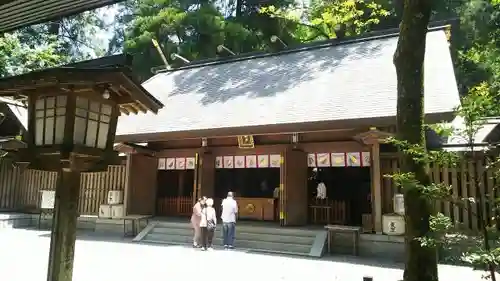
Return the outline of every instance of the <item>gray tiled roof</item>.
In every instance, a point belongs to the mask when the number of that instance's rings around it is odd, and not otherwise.
[[[397,88],[393,56],[397,43],[397,35],[380,39],[367,40],[360,42],[305,50],[291,53],[220,64],[176,70],[155,75],[142,86],[166,106],[155,115],[150,113],[141,115],[120,116],[116,135],[127,135],[264,125],[380,117],[395,116]],[[459,103],[459,96],[447,40],[443,30],[429,32],[427,36],[427,48],[425,60],[425,113],[442,113],[451,112]],[[14,113],[18,113],[19,109],[13,109]]]
[[[158,74],[143,84],[144,88],[162,102],[165,106],[157,115],[149,114],[138,116],[121,116],[118,123],[117,135],[140,134],[262,125],[395,116],[397,87],[393,55],[399,38],[395,36],[386,38],[314,49],[298,52],[220,64],[179,70]],[[443,30],[429,32],[427,36],[427,48],[425,60],[425,113],[451,112],[460,102],[448,43]]]

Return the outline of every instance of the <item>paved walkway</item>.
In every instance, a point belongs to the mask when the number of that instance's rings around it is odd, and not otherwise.
[[[257,280],[270,281],[320,280],[331,281],[361,281],[363,276],[373,276],[375,281],[396,281],[401,279],[402,271],[398,264],[386,264],[346,258],[335,258],[331,260],[319,260],[256,254],[233,251],[215,250],[211,252],[202,252],[195,249],[177,246],[167,246],[136,244],[106,237],[84,235],[79,237],[76,248],[76,261],[73,281],[109,281],[113,280],[128,281],[157,280],[194,280],[201,275],[211,272],[215,281],[234,281],[236,276],[239,281],[253,281]],[[22,230],[0,230],[0,280],[13,281],[45,281],[49,243],[47,232]],[[473,272],[470,268],[446,266],[440,266],[440,281],[480,281],[482,272]]]

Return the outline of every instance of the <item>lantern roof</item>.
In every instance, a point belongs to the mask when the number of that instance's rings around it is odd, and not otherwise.
[[[163,106],[161,102],[147,92],[133,76],[130,67],[131,57],[127,55],[117,55],[108,57],[71,64],[59,67],[30,72],[25,74],[15,76],[7,77],[0,79],[0,97],[10,97],[15,100],[20,101],[26,101],[29,95],[37,93],[68,94],[76,94],[88,91],[108,91],[112,97],[119,105],[121,113],[128,115],[143,112],[151,111],[156,114]]]
[[[42,1],[36,0],[5,0],[0,2],[0,33],[7,32],[30,25],[46,22],[55,19],[80,13],[116,3],[122,0],[46,0]]]

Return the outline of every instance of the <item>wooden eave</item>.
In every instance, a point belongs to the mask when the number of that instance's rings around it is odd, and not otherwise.
[[[123,1],[121,0],[5,0],[0,2],[0,33],[12,31],[23,27],[40,23],[81,13],[85,11],[91,10]]]
[[[151,95],[129,75],[130,70],[126,67],[87,68],[60,67],[32,72],[26,74],[0,79],[0,96],[9,96],[15,99],[22,99],[35,92],[58,93],[79,92],[98,89],[103,90],[107,88],[115,97],[120,107],[120,111],[127,115],[131,113],[136,114],[140,112],[146,113],[149,110],[156,114],[164,105]]]
[[[0,150],[11,151],[16,151],[20,149],[27,148],[27,144],[24,142],[15,138],[16,137],[1,137],[0,140]]]
[[[155,151],[149,148],[134,144],[130,143],[122,142],[124,143],[115,144],[113,148],[115,151],[128,154],[132,154],[136,153],[148,155],[155,155]]]
[[[322,121],[298,123],[278,124],[272,124],[256,126],[246,126],[198,130],[148,133],[139,134],[116,135],[115,141],[130,142],[149,142],[188,139],[207,137],[208,138],[227,137],[251,134],[255,136],[261,135],[302,133],[328,131],[343,130],[367,130],[372,126],[382,127],[393,126],[396,122],[395,116],[384,116],[386,117],[363,118],[359,119]],[[451,112],[449,113],[443,113],[427,114],[425,118],[427,123],[435,123],[444,120],[451,120],[455,115]]]
[[[386,132],[381,131],[375,128],[371,128],[370,130],[359,134],[353,137],[364,144],[369,144],[382,143],[386,142],[387,139],[394,136],[394,134]]]

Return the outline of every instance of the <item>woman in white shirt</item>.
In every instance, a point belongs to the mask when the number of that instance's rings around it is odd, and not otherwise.
[[[213,207],[213,203],[214,203],[212,198],[208,198],[206,201],[206,207],[202,209],[201,214],[200,226],[202,239],[202,250],[212,249],[212,243],[217,222],[216,213],[215,209]]]

